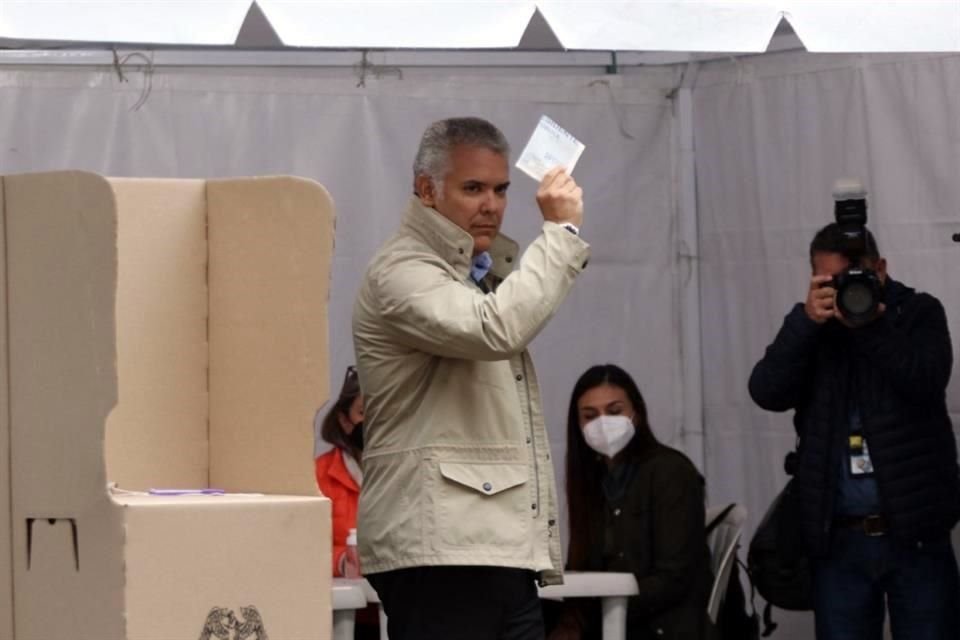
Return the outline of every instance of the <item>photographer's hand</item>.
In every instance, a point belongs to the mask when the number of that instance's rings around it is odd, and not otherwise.
[[[832,276],[826,275],[814,275],[811,279],[807,297],[804,305],[804,309],[808,317],[817,324],[823,324],[829,319],[837,316],[838,312],[835,304],[836,290],[831,286],[824,286],[833,280]]]

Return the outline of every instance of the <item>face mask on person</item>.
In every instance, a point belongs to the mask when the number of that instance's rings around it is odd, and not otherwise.
[[[625,448],[635,435],[635,427],[631,418],[621,415],[602,415],[587,423],[582,430],[586,443],[595,451],[607,457],[612,458]]]
[[[363,429],[363,423],[362,421],[355,424],[353,429],[347,438],[353,446],[362,451],[364,446]]]

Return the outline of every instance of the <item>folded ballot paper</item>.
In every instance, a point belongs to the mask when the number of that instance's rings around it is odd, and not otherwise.
[[[563,166],[569,175],[572,171],[584,149],[585,145],[547,116],[543,115],[517,162],[516,167],[523,171],[528,175],[539,182],[548,171],[558,166]]]

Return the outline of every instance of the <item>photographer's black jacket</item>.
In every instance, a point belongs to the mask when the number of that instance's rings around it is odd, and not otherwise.
[[[756,404],[770,411],[795,410],[794,423],[800,442],[796,479],[804,537],[812,554],[826,553],[832,523],[837,477],[846,435],[850,401],[857,401],[875,470],[884,517],[892,534],[912,544],[948,534],[960,516],[960,486],[955,439],[946,407],[945,394],[952,367],[952,351],[944,308],[934,296],[918,292],[888,278],[884,290],[885,314],[866,326],[850,330],[832,319],[821,326],[809,319],[800,303],[786,317],[783,326],[750,376],[749,391]]]

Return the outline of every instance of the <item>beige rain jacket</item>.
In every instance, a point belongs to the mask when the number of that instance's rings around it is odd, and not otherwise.
[[[359,553],[365,574],[428,565],[485,565],[537,570],[544,585],[562,582],[562,565],[554,477],[535,370],[526,348],[558,308],[588,259],[589,247],[583,240],[556,223],[544,222],[542,233],[521,257],[518,270],[510,273],[517,260],[517,244],[499,235],[490,250],[494,265],[484,281],[493,292],[485,295],[469,278],[473,237],[413,197],[398,233],[383,246],[370,264],[354,307],[353,336],[365,405],[364,479],[358,513]]]

